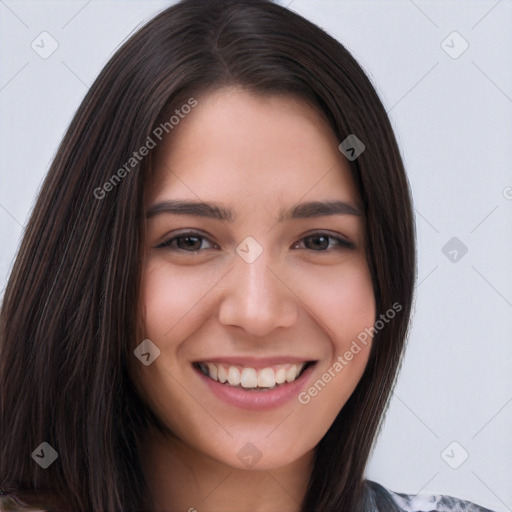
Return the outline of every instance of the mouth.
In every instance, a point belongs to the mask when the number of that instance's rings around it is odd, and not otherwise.
[[[273,364],[262,368],[256,368],[253,366],[236,365],[218,362],[206,361],[202,362],[194,362],[193,366],[207,378],[225,386],[246,391],[259,392],[263,392],[272,390],[293,382],[300,378],[311,366],[315,365],[317,361],[303,361],[292,363]]]

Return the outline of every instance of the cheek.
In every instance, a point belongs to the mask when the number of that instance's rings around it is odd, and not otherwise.
[[[338,411],[355,388],[366,366],[370,352],[372,340],[367,331],[374,326],[376,312],[373,285],[365,259],[358,257],[345,266],[341,266],[336,270],[331,269],[303,276],[304,290],[309,290],[308,294],[304,293],[305,301],[318,322],[323,328],[329,338],[329,355],[321,368],[322,374],[329,383],[324,396],[327,402],[335,403]],[[316,388],[324,390],[320,383]]]
[[[158,417],[165,418],[164,422],[180,437],[186,438],[186,429],[182,421],[177,421],[176,418],[188,418],[187,423],[197,414],[195,405],[190,403],[190,396],[181,384],[184,377],[180,363],[180,355],[183,342],[202,320],[205,313],[205,299],[201,300],[215,282],[193,265],[188,268],[184,266],[177,269],[164,260],[155,259],[146,261],[143,273],[142,294],[144,337],[153,341],[161,351],[159,357],[149,366],[138,365],[133,374],[139,393]],[[195,423],[200,424],[203,419],[199,418]]]
[[[359,258],[354,258],[353,262],[335,269],[323,269],[314,273],[304,273],[301,281],[304,285],[301,293],[308,307],[331,337],[337,351],[341,350],[347,343],[350,345],[351,340],[366,328],[373,326],[376,314],[374,293],[371,277],[366,263]]]
[[[193,318],[197,323],[197,315],[201,313],[201,300],[215,283],[209,276],[193,267],[182,267],[178,272],[167,263],[160,261],[148,261],[145,267],[142,288],[142,296],[144,311],[144,318],[145,336],[160,344],[167,338],[182,339],[179,333],[185,331]]]
[[[371,338],[364,332],[375,324],[375,302],[372,281],[366,264],[361,262],[335,272],[331,270],[324,275],[318,274],[309,283],[308,303],[318,322],[322,325],[330,340],[329,349],[330,354],[322,364],[315,378],[299,397],[299,402],[307,409],[311,428],[317,434],[324,435],[355,389],[365,369],[371,349]]]

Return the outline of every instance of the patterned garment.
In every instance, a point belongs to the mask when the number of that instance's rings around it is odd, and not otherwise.
[[[433,495],[424,493],[415,495],[410,495],[402,493],[398,493],[385,488],[379,484],[367,480],[368,488],[367,503],[366,501],[365,512],[493,512],[493,511],[465,500],[445,495]]]

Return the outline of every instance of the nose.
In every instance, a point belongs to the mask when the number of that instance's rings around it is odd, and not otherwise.
[[[290,327],[295,324],[298,314],[298,298],[290,287],[285,278],[275,269],[276,265],[270,265],[264,251],[255,261],[248,263],[239,257],[235,256],[234,266],[226,277],[219,314],[219,321],[226,326],[236,326],[244,329],[247,333],[256,337],[261,337],[267,335],[279,327]]]

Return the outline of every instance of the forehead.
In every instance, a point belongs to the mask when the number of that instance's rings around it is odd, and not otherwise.
[[[262,96],[234,87],[226,87],[199,98],[197,106],[181,120],[179,125],[154,149],[154,177],[150,187],[151,200],[165,199],[171,196],[204,198],[213,196],[220,200],[253,200],[257,204],[273,202],[276,206],[291,201],[297,201],[307,195],[329,199],[326,195],[358,201],[348,162],[338,149],[339,141],[323,117],[311,105],[292,96]]]

